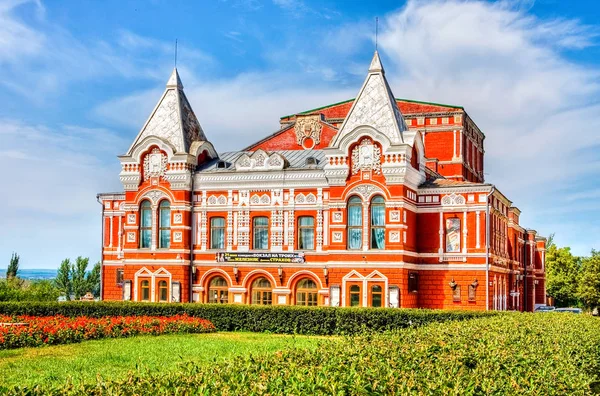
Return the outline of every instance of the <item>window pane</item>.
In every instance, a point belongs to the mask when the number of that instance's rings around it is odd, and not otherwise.
[[[350,306],[359,306],[360,304],[360,297],[359,293],[351,293],[350,300]]]
[[[362,246],[362,229],[358,228],[359,229],[349,229],[349,232],[348,245],[350,249],[360,249]]]
[[[375,204],[371,206],[371,225],[377,226],[381,226],[385,225],[385,206],[379,204]]]
[[[220,217],[214,217],[212,218],[211,219],[211,226],[214,227],[223,227],[225,226],[225,222],[224,218]]]
[[[170,246],[170,230],[160,230],[160,245],[158,245],[162,248],[169,248]]]
[[[253,248],[256,249],[268,249],[268,231],[265,229],[255,228],[254,231],[254,241]]]
[[[224,247],[224,229],[222,228],[211,228],[211,249],[223,249]]]
[[[371,246],[369,246],[373,249],[384,249],[385,247],[385,228],[372,228],[371,231]]]
[[[299,217],[299,225],[302,226],[314,226],[314,218],[310,216],[301,216],[303,217]]]
[[[144,248],[149,248],[151,244],[151,230],[147,229],[149,230],[142,230],[141,235],[141,247]]]
[[[268,221],[267,217],[255,217],[254,220],[254,226],[268,226]]]
[[[382,305],[382,296],[379,292],[378,294],[373,294],[372,297],[372,306],[375,307],[381,307]]]
[[[348,209],[348,225],[351,226],[358,226],[362,225],[362,205],[350,205]]]
[[[296,304],[299,305],[306,305],[306,293],[304,292],[298,292],[297,295],[297,299]]]
[[[166,227],[170,227],[171,221],[170,214],[170,210],[167,206],[167,208],[163,208],[161,204],[160,217],[160,227],[162,228]]]
[[[300,229],[299,236],[299,249],[310,250],[314,250],[314,229]]]

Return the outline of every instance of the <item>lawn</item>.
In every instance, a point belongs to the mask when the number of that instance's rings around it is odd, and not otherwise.
[[[161,372],[177,370],[180,365],[191,361],[207,364],[249,354],[270,353],[294,347],[305,348],[316,348],[318,337],[278,335],[261,333],[233,332],[232,333],[186,334],[155,336],[144,336],[121,339],[107,339],[66,345],[8,350],[0,350],[0,386],[10,387],[14,385],[63,385],[69,377],[75,382],[95,382],[98,372],[105,379],[120,379],[126,377],[131,370],[143,373]]]

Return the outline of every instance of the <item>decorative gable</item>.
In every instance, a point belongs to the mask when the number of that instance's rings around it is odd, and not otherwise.
[[[246,153],[242,154],[234,163],[236,170],[251,171],[280,170],[284,168],[286,161],[282,155],[278,153],[274,153],[270,154],[263,150],[259,149],[250,155]]]

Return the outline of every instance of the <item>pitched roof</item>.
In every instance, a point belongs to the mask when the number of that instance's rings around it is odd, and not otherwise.
[[[283,156],[289,165],[285,169],[298,169],[315,168],[320,169],[324,167],[325,163],[325,153],[321,150],[278,150],[276,151],[269,151],[270,154],[277,153]],[[219,158],[210,161],[202,165],[198,172],[217,171],[228,171],[235,170],[235,161],[244,154],[252,155],[253,151],[237,151],[235,152],[231,152],[219,153]],[[306,161],[310,156],[316,159],[316,165],[307,165]],[[217,168],[217,163],[222,160],[225,164],[224,168]]]
[[[165,91],[128,151],[128,155],[132,153],[133,149],[136,145],[147,137],[152,136],[156,136],[165,140],[174,146],[176,153],[188,153],[191,143],[195,141],[207,141],[206,137],[191,107],[183,90],[183,86],[177,70],[175,67],[167,83]]]
[[[385,77],[385,73],[380,60],[378,52],[375,51],[366,79],[359,93],[341,127],[339,132],[333,140],[334,145],[345,135],[351,132],[357,127],[363,125],[371,126],[388,137],[393,144],[404,142],[403,132],[408,129],[400,112],[393,94]]]

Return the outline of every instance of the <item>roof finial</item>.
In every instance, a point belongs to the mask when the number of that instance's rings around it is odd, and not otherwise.
[[[376,17],[376,44],[375,42],[376,46],[376,52],[378,49],[378,17]]]
[[[177,65],[177,38],[175,41],[175,47],[174,62],[174,66],[176,69]]]

